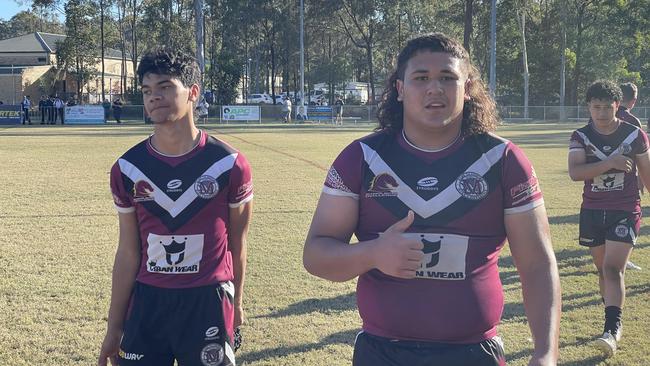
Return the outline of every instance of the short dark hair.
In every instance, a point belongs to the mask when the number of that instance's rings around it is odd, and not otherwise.
[[[388,79],[379,105],[378,112],[379,126],[376,130],[391,130],[395,132],[403,129],[403,119],[404,111],[402,102],[398,101],[397,80],[403,80],[408,61],[418,53],[424,51],[447,53],[456,58],[460,59],[467,72],[470,81],[468,93],[471,99],[465,102],[463,108],[463,117],[461,129],[462,133],[469,135],[485,133],[495,130],[499,121],[495,103],[481,79],[478,69],[470,63],[469,54],[459,42],[441,33],[432,33],[419,36],[409,40],[397,57],[397,64],[393,72]]]
[[[619,86],[613,82],[608,80],[598,80],[591,84],[588,88],[586,92],[586,102],[589,103],[592,99],[597,99],[609,101],[620,102],[622,98],[622,92]]]
[[[195,58],[185,52],[164,47],[160,47],[147,52],[142,58],[137,69],[138,82],[142,83],[144,76],[149,73],[160,75],[169,75],[180,80],[185,87],[189,87],[194,84],[200,84],[201,76],[198,64]]]
[[[624,102],[628,102],[632,100],[637,98],[637,95],[638,91],[637,87],[634,83],[630,82],[626,83],[620,84],[620,88],[622,92],[622,101]]]

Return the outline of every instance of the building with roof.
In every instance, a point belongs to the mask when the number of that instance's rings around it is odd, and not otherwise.
[[[7,104],[18,104],[22,99],[23,95],[30,95],[33,101],[38,101],[41,95],[57,95],[66,99],[72,98],[79,99],[75,94],[77,89],[75,79],[56,68],[56,53],[58,43],[65,40],[65,35],[35,32],[0,41],[0,100]],[[105,66],[104,80],[106,97],[112,100],[114,95],[119,95],[121,90],[126,89],[122,76],[126,76],[127,84],[131,85],[134,74],[133,65],[128,54],[124,63],[121,51],[106,48],[104,60]],[[101,71],[94,73],[92,80],[82,87],[82,100],[87,103],[99,102],[101,98]],[[95,69],[101,70],[101,58],[98,55]]]

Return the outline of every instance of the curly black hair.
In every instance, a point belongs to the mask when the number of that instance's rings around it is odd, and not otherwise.
[[[441,33],[432,33],[418,36],[408,41],[397,57],[397,64],[394,71],[388,79],[379,106],[378,113],[379,127],[375,130],[390,130],[394,132],[400,131],[403,127],[403,116],[404,112],[402,102],[397,100],[398,94],[396,80],[403,80],[408,61],[418,53],[424,51],[447,53],[461,60],[470,80],[468,93],[471,99],[464,102],[461,131],[466,135],[471,135],[485,133],[495,130],[499,122],[496,104],[481,79],[479,71],[471,64],[468,53],[460,43]]]
[[[196,84],[200,84],[201,75],[197,61],[194,57],[182,51],[174,50],[164,47],[160,47],[149,51],[141,59],[137,69],[137,74],[140,85],[145,75],[149,73],[160,75],[169,75],[178,78],[186,88]]]
[[[613,82],[608,80],[598,80],[591,84],[588,88],[586,92],[586,101],[588,104],[591,100],[596,99],[608,101],[620,102],[622,98],[622,92],[619,86]]]

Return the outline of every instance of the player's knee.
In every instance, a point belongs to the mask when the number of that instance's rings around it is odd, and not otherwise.
[[[602,270],[603,273],[605,278],[613,280],[619,280],[623,278],[624,276],[624,266],[622,267],[613,264],[607,263],[605,263]]]

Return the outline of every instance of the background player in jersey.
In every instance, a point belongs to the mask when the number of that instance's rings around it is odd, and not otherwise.
[[[618,86],[608,81],[599,81],[594,83],[587,89],[586,98],[592,122],[574,132],[571,138],[568,162],[570,178],[575,181],[584,181],[583,201],[580,213],[579,244],[590,248],[594,263],[598,270],[600,291],[605,307],[605,322],[603,335],[596,340],[596,346],[611,356],[616,350],[622,334],[621,318],[625,295],[624,273],[625,267],[639,233],[641,216],[640,199],[636,174],[637,167],[640,177],[647,187],[650,182],[650,156],[648,152],[648,139],[645,133],[638,128],[622,121],[615,116],[620,104],[622,93]]]
[[[196,128],[193,117],[194,105],[200,96],[198,66],[194,58],[181,52],[164,49],[160,49],[146,54],[141,60],[137,72],[142,88],[146,110],[154,124],[154,132],[149,138],[133,147],[116,162],[111,171],[111,189],[119,216],[119,244],[114,264],[112,293],[107,332],[100,351],[98,365],[106,365],[109,358],[114,365],[172,366],[175,360],[182,366],[235,365],[232,347],[233,329],[243,322],[242,298],[246,261],[246,237],[251,216],[253,192],[250,167],[245,157],[234,148]]]
[[[528,365],[556,365],[560,312],[560,289],[558,272],[550,238],[547,218],[537,178],[527,158],[517,146],[491,133],[498,121],[494,104],[462,45],[441,33],[412,38],[398,56],[396,69],[389,79],[379,110],[380,127],[377,132],[353,142],[342,151],[329,170],[304,248],[304,265],[311,274],[334,281],[348,281],[358,276],[357,301],[364,329],[356,338],[353,360],[354,366],[411,365],[505,365],[504,350],[497,331],[503,308],[503,292],[497,268],[498,255],[507,238],[521,279],[525,309],[534,341],[534,351]],[[353,233],[360,243],[349,245]]]
[[[616,117],[643,130],[640,120],[630,112],[633,107],[634,109],[638,94],[638,87],[633,83],[630,82],[626,83],[620,84],[620,88],[622,93],[622,97],[621,102],[616,113]],[[628,260],[626,264],[626,269],[641,270],[641,267]],[[638,181],[639,189],[642,194],[644,193],[644,187],[640,178]]]

